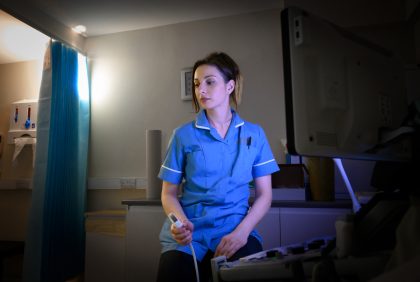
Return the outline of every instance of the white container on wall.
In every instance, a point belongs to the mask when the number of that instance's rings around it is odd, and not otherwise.
[[[28,100],[23,100],[17,101],[11,104],[11,107],[9,121],[8,144],[14,144],[14,139],[19,138],[24,136],[31,137],[36,137],[37,118],[38,104],[37,100]]]

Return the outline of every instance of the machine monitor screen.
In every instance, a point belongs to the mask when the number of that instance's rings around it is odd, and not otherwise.
[[[281,15],[283,50],[286,116],[287,145],[289,152],[296,155],[341,158],[373,160],[405,161],[411,158],[411,146],[408,138],[396,138],[396,136],[405,136],[401,125],[407,113],[408,108],[405,90],[403,65],[390,52],[327,21],[298,8],[291,7],[283,10]]]

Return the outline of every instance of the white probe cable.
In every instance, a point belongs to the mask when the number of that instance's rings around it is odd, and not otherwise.
[[[199,275],[198,267],[197,262],[196,256],[192,243],[189,243],[189,246],[192,252],[193,260],[194,260],[195,270],[196,274],[197,282],[200,282]],[[170,213],[168,216],[170,220],[177,228],[180,228],[184,225],[178,219],[175,215],[174,213]]]
[[[189,244],[189,245],[192,252],[193,257],[194,261],[195,269],[196,274],[197,282],[200,282],[199,276],[198,265],[197,266],[197,261],[194,249],[192,243]]]

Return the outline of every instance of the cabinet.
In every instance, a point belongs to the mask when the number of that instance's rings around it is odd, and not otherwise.
[[[294,208],[272,207],[256,227],[263,239],[263,249],[269,249],[274,248],[282,245],[286,245],[303,242],[313,238],[322,237],[335,236],[335,222],[337,218],[351,212],[351,208]]]
[[[159,261],[161,249],[159,238],[159,234],[163,223],[165,219],[165,214],[161,205],[157,206],[129,206],[127,217],[126,246],[126,282],[136,282],[140,281],[147,282],[152,282],[156,281],[156,277]]]
[[[327,208],[280,208],[279,215],[280,213],[280,231],[281,245],[286,245],[303,242],[312,238],[330,236],[335,236],[335,222],[337,218],[351,212],[351,209]]]
[[[124,275],[125,247],[126,215],[125,211],[100,211],[96,212],[90,212],[86,213],[86,221],[85,225],[86,231],[85,270],[85,274],[84,281],[89,282],[117,282],[124,281]]]
[[[280,233],[281,233],[280,226],[280,208],[270,208],[266,215],[264,217],[259,223],[256,228],[256,229],[261,236],[263,240],[263,249],[269,249],[281,246]]]

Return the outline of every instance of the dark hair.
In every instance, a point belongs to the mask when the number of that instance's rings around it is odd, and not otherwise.
[[[222,52],[215,52],[210,54],[203,59],[197,61],[194,65],[192,73],[193,77],[197,68],[202,65],[210,65],[215,67],[219,70],[223,77],[225,82],[226,83],[232,79],[235,83],[235,87],[234,92],[230,95],[230,99],[236,109],[240,102],[242,93],[242,77],[238,66],[232,58],[226,54]],[[195,83],[192,84],[193,103],[196,113],[199,112],[200,108],[197,98],[195,94]]]

